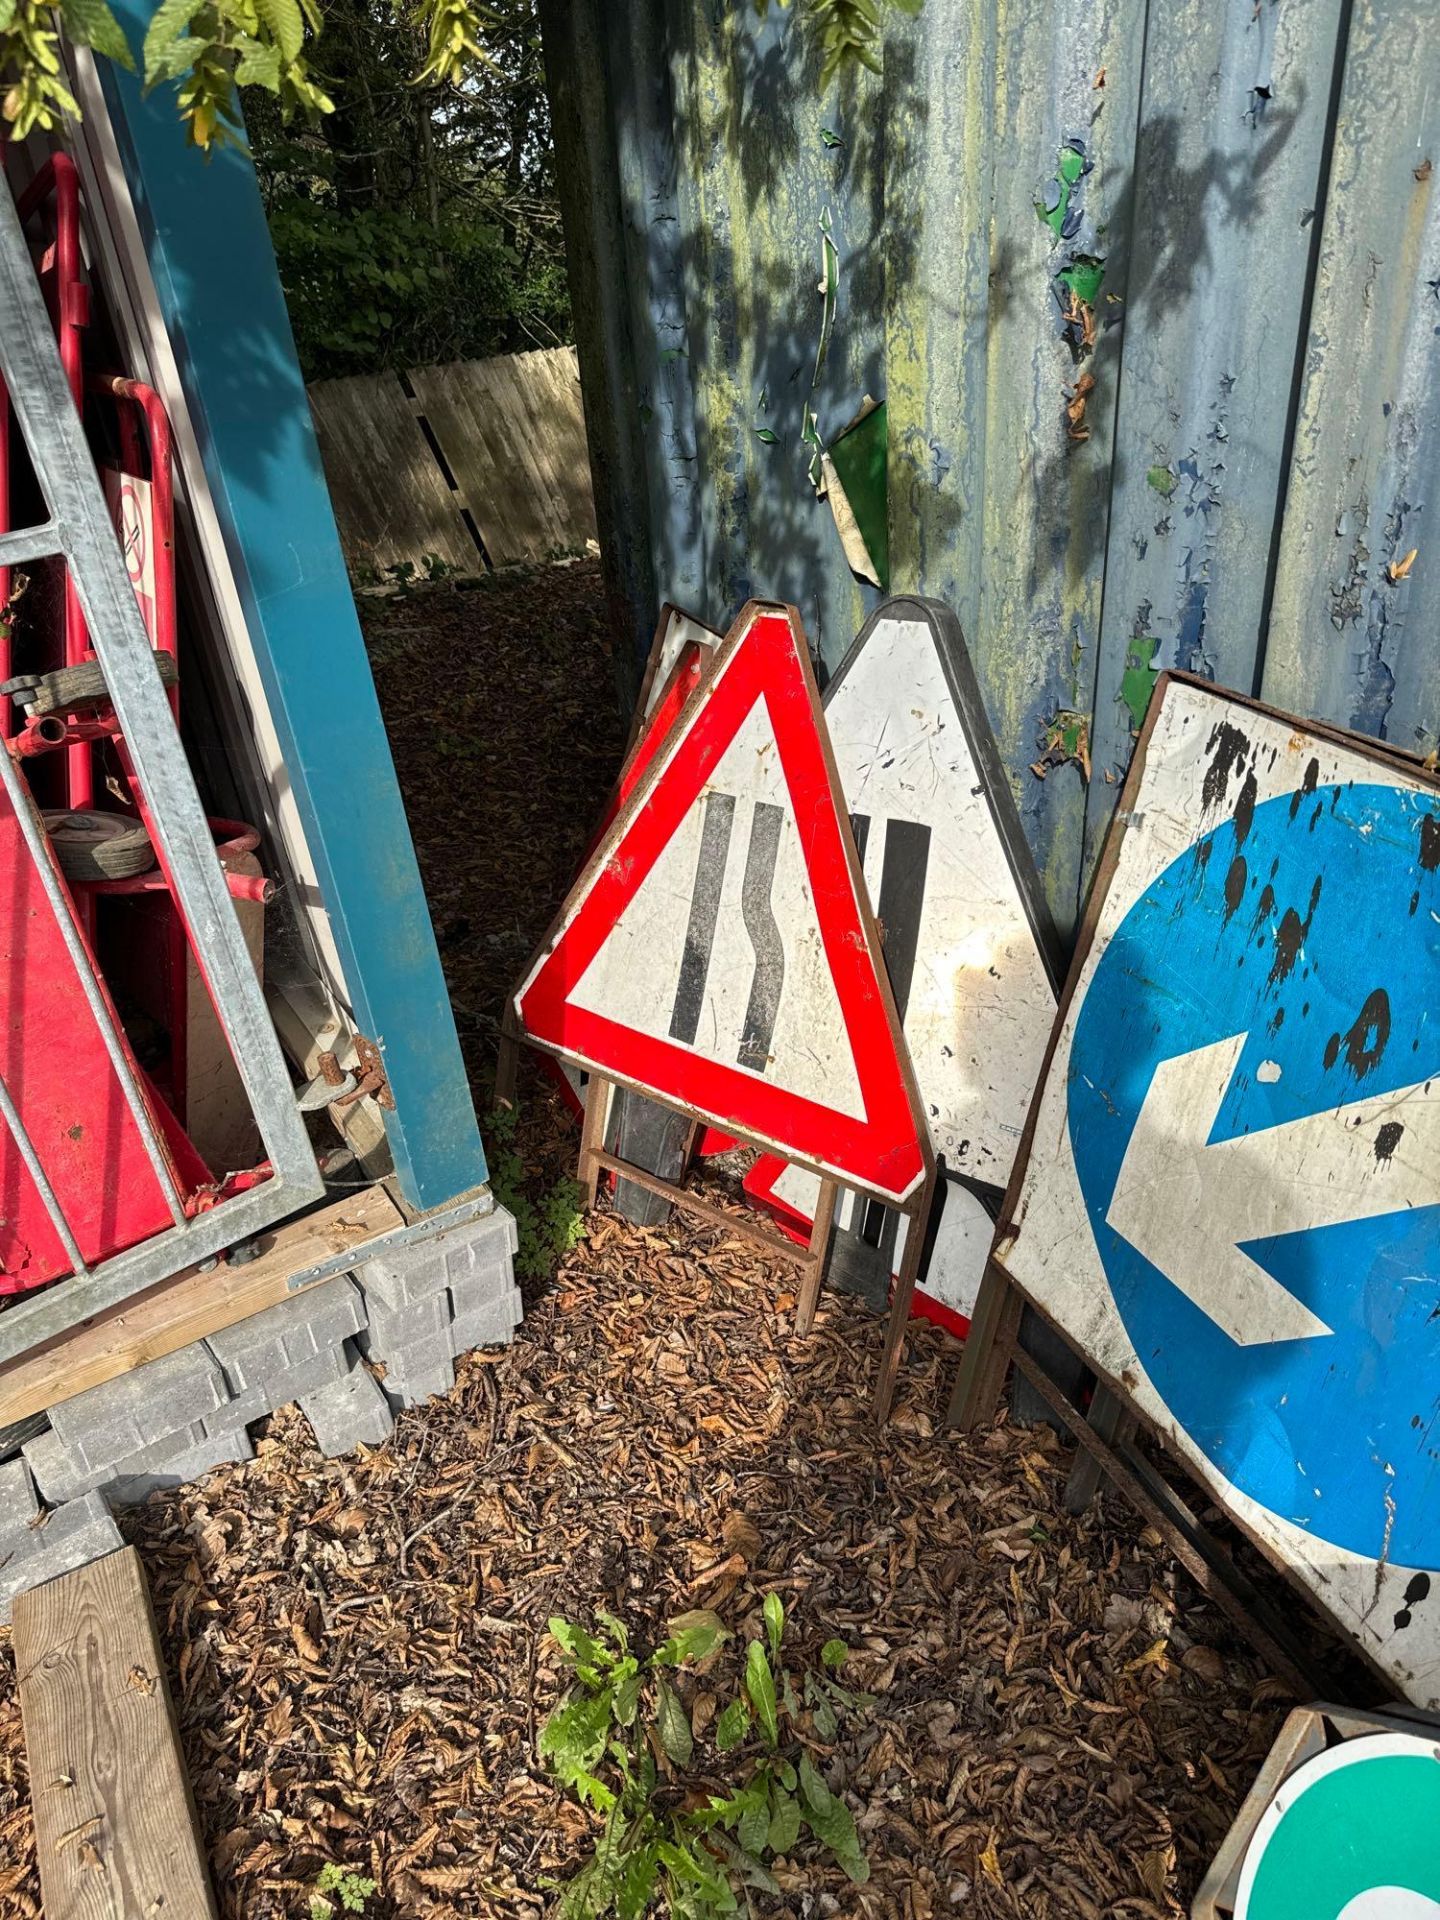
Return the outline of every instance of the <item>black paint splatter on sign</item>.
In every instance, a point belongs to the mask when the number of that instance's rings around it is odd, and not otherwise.
[[[1395,1630],[1403,1630],[1411,1625],[1413,1617],[1412,1609],[1430,1595],[1431,1583],[1429,1575],[1419,1571],[1410,1581],[1404,1594],[1404,1604],[1394,1617]]]
[[[1269,984],[1274,985],[1282,983],[1291,973],[1308,936],[1321,892],[1321,877],[1317,875],[1312,888],[1307,914],[1302,920],[1292,905],[1286,909],[1276,933],[1276,953],[1269,976]]]
[[[1230,775],[1243,764],[1250,751],[1250,742],[1245,734],[1226,721],[1219,721],[1211,731],[1206,750],[1211,757],[1202,786],[1202,804],[1207,811],[1220,805],[1226,797]]]
[[[1377,1162],[1389,1162],[1393,1155],[1405,1131],[1404,1125],[1396,1121],[1387,1121],[1380,1126],[1376,1137],[1374,1151]]]

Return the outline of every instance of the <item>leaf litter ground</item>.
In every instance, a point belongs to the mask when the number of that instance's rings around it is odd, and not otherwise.
[[[828,1293],[812,1336],[795,1340],[789,1281],[740,1238],[681,1222],[642,1230],[601,1209],[586,1239],[527,1291],[527,1316],[511,1349],[470,1356],[451,1394],[402,1416],[387,1445],[327,1463],[295,1408],[274,1416],[250,1465],[223,1470],[122,1517],[149,1573],[221,1912],[230,1920],[302,1915],[328,1861],[375,1879],[371,1916],[537,1916],[547,1905],[544,1881],[576,1866],[591,1822],[556,1793],[536,1759],[537,1729],[565,1683],[546,1618],[613,1610],[647,1643],[670,1613],[705,1606],[754,1634],[766,1592],[781,1593],[807,1661],[834,1635],[855,1649],[845,1677],[878,1696],[874,1712],[820,1759],[855,1813],[874,1871],[862,1889],[796,1854],[755,1912],[930,1920],[930,1916],[1180,1916],[1271,1741],[1288,1696],[1124,1506],[1104,1499],[1078,1519],[1059,1505],[1071,1453],[1051,1432],[1006,1424],[961,1440],[940,1424],[958,1349],[936,1330],[916,1324],[890,1429],[878,1441],[866,1417],[882,1329],[856,1300]],[[589,563],[469,590],[425,590],[366,607],[379,687],[482,1109],[503,993],[562,893],[619,759],[598,573]],[[0,1917],[40,1914],[14,1665],[0,1660]],[[526,1063],[516,1144],[537,1197],[573,1166],[575,1125],[541,1073]]]

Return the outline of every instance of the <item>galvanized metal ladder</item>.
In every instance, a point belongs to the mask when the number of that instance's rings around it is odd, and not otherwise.
[[[61,557],[79,600],[151,826],[156,855],[234,1055],[269,1160],[269,1177],[201,1211],[188,1206],[137,1066],[95,968],[37,810],[14,756],[0,748],[3,801],[13,812],[152,1172],[167,1200],[171,1225],[128,1249],[89,1264],[46,1172],[45,1157],[26,1131],[13,1089],[0,1081],[0,1117],[73,1268],[69,1277],[0,1311],[0,1361],[39,1343],[92,1313],[240,1242],[321,1196],[323,1185],[126,570],[92,456],[64,372],[11,191],[0,181],[0,370],[49,515],[41,526],[0,534],[0,568]]]

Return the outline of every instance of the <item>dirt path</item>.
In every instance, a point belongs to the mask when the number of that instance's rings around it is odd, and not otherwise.
[[[294,1409],[274,1417],[254,1463],[153,1501],[124,1522],[149,1568],[222,1910],[235,1920],[304,1915],[321,1865],[331,1859],[377,1880],[370,1916],[537,1916],[545,1878],[573,1867],[588,1821],[556,1795],[535,1759],[535,1731],[562,1683],[545,1619],[611,1609],[645,1642],[668,1612],[709,1605],[741,1628],[773,1588],[784,1596],[802,1652],[841,1635],[877,1707],[827,1766],[855,1810],[874,1872],[863,1889],[798,1857],[777,1871],[785,1895],[756,1913],[892,1916],[1180,1916],[1269,1743],[1285,1696],[1124,1509],[1103,1504],[1078,1521],[1058,1506],[1069,1456],[1050,1435],[999,1427],[963,1443],[937,1427],[956,1349],[929,1327],[911,1341],[895,1421],[878,1446],[865,1416],[881,1329],[855,1302],[830,1295],[811,1338],[793,1339],[793,1300],[748,1246],[720,1232],[641,1232],[602,1214],[552,1278],[528,1285],[531,1309],[512,1349],[463,1362],[454,1393],[400,1418],[393,1441],[369,1456],[324,1463]],[[379,681],[481,1099],[503,990],[554,906],[619,755],[591,568],[479,593],[419,594],[369,613]],[[0,1916],[39,1914],[13,1670],[0,1660]],[[553,1193],[575,1146],[565,1112],[528,1070],[521,1151],[536,1201]]]

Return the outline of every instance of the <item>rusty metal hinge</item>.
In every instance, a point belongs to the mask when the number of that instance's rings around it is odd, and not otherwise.
[[[353,1042],[356,1055],[356,1085],[331,1103],[337,1107],[349,1106],[368,1094],[382,1109],[394,1110],[396,1103],[388,1082],[379,1045],[357,1032]]]

